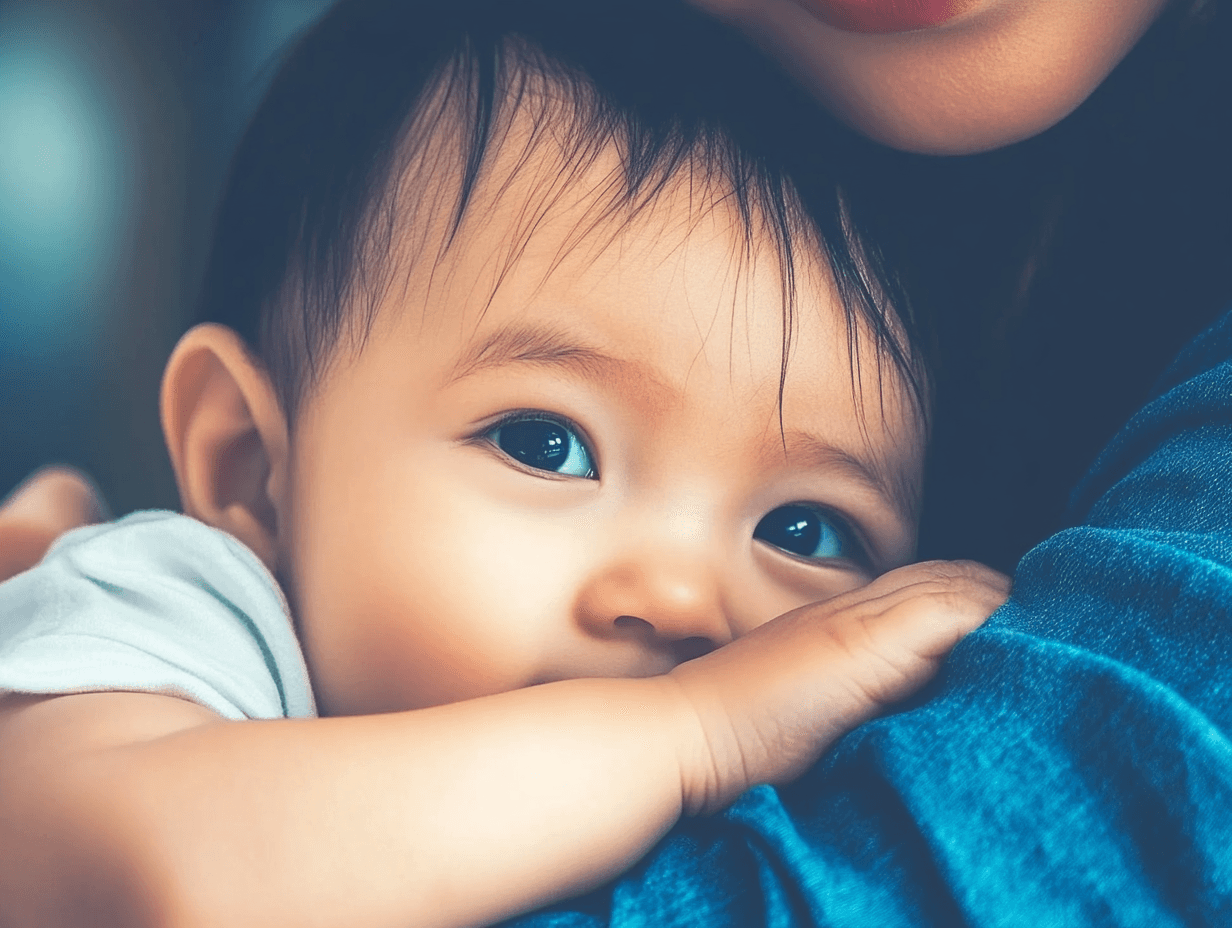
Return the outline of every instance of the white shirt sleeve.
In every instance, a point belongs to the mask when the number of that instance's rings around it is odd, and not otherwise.
[[[175,695],[200,704],[229,719],[304,718],[317,714],[309,680],[286,600],[276,580],[248,548],[231,536],[188,517],[169,512],[147,510],[107,524],[78,529],[61,537],[38,566],[0,585],[0,693],[63,694],[102,691],[139,691]]]

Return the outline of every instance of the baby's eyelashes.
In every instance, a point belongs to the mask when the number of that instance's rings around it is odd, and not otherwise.
[[[542,410],[520,410],[507,414],[494,425],[488,427],[477,437],[524,469],[539,472],[545,475],[595,480],[599,478],[593,455],[579,426],[562,416]],[[806,502],[795,502],[777,507],[761,518],[753,533],[753,538],[800,559],[816,562],[846,560],[865,565],[868,560],[855,534],[845,520],[818,505]]]
[[[517,463],[530,469],[558,475],[588,479],[599,479],[593,460],[593,456],[580,436],[577,427],[560,417],[546,412],[528,411],[512,414],[487,431],[484,436],[494,447]]]
[[[820,561],[839,559],[851,560],[864,564],[867,560],[851,530],[842,519],[814,505],[806,503],[794,503],[777,507],[762,518],[754,530],[753,538],[802,559]]]

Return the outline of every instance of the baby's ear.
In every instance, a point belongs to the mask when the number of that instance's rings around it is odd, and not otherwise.
[[[241,539],[273,571],[277,571],[280,514],[287,512],[288,428],[270,377],[235,331],[221,325],[207,324],[194,327],[178,342],[165,369],[161,391],[162,424],[185,513]]]

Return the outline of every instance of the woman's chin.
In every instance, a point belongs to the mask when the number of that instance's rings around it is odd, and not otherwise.
[[[796,0],[803,6],[811,11],[824,22],[841,31],[869,34],[888,34],[908,32],[936,27],[962,17],[966,13],[985,4],[986,0]]]
[[[927,154],[950,155],[975,153],[1008,145],[1044,131],[1077,108],[1129,52],[1166,6],[1167,0],[1120,0],[1104,3],[1070,0],[691,0],[695,5],[737,25],[775,56],[834,113],[863,134],[892,147]]]

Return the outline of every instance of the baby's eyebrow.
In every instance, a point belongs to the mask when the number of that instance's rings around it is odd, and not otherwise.
[[[520,363],[563,368],[591,378],[610,377],[614,374],[627,376],[634,375],[644,377],[650,373],[645,364],[617,357],[555,329],[539,326],[521,324],[504,326],[468,347],[455,364],[446,383],[453,383],[482,371]]]
[[[636,391],[652,391],[661,395],[676,395],[677,389],[666,383],[653,366],[640,361],[618,357],[551,326],[521,323],[503,325],[467,347],[455,363],[445,383],[452,384],[483,371],[516,364],[528,364],[563,369],[587,378],[599,380],[621,379]],[[781,461],[784,452],[793,464],[841,474],[889,501],[900,514],[913,521],[919,514],[919,489],[907,475],[866,453],[862,454],[843,448],[806,431],[788,429],[774,445],[774,456]]]
[[[895,469],[888,468],[869,454],[858,454],[825,441],[807,432],[790,429],[783,433],[778,455],[786,452],[787,458],[795,464],[841,473],[854,482],[861,484],[890,501],[899,512],[914,519],[918,506],[916,490],[906,478]]]

